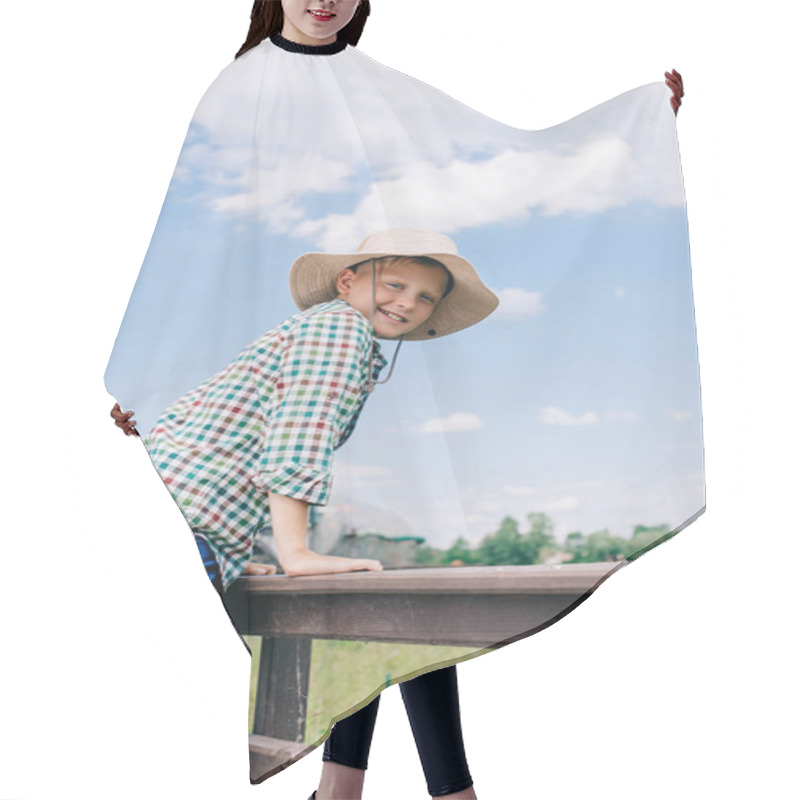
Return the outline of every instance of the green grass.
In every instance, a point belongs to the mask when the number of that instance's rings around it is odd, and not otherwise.
[[[432,667],[442,667],[483,654],[488,650],[464,647],[329,640],[315,640],[312,644],[310,681],[307,714],[305,743],[314,744],[326,736],[335,715],[346,716],[372,700],[382,688],[414,677]],[[247,636],[245,640],[253,653],[250,692],[249,727],[251,732],[254,716],[255,691],[261,648],[261,638]]]
[[[250,685],[249,702],[248,725],[248,732],[252,734],[253,728],[258,668],[260,661],[262,638],[258,636],[252,636],[246,635],[242,637],[251,651],[252,655],[251,664]]]

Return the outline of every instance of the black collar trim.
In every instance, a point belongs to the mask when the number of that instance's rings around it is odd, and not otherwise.
[[[276,32],[270,36],[270,41],[278,47],[291,52],[313,55],[329,55],[338,53],[345,49],[348,44],[346,39],[338,39],[333,43],[321,45],[307,45],[298,43],[285,38],[281,34]]]

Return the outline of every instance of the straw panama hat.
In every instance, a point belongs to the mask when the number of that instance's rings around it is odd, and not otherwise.
[[[335,299],[338,295],[336,284],[338,276],[344,268],[386,256],[427,256],[441,262],[453,275],[453,286],[449,294],[439,302],[430,316],[423,324],[402,336],[403,341],[433,339],[457,332],[476,324],[493,312],[499,303],[498,297],[483,283],[474,266],[459,254],[455,242],[445,235],[417,228],[403,227],[374,232],[365,238],[354,253],[343,254],[307,253],[297,258],[290,269],[289,282],[292,297],[301,311],[319,303]]]

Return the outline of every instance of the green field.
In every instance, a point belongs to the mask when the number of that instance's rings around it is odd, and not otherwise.
[[[480,655],[487,650],[463,647],[329,640],[314,640],[312,645],[311,664],[305,743],[314,744],[327,736],[334,714],[345,716],[371,701],[383,687],[417,676],[431,666],[441,667]],[[254,712],[255,688],[261,650],[261,637],[246,636],[245,639],[253,654],[251,677],[249,724],[252,732]]]

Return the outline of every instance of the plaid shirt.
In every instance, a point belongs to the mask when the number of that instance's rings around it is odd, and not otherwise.
[[[373,377],[376,381],[387,362],[365,316],[340,298],[315,305],[294,315],[247,346],[229,365],[169,406],[142,440],[155,466],[193,531],[207,537],[221,568],[223,586],[227,589],[251,559],[255,533],[270,522],[267,490],[318,505],[327,505],[332,485],[332,452],[349,438],[368,395],[366,385],[369,374],[371,343],[376,344]]]

